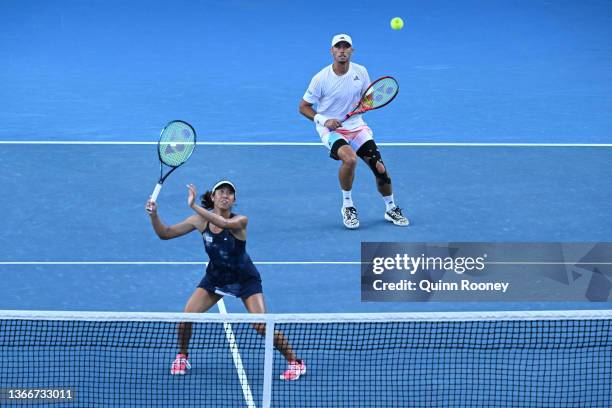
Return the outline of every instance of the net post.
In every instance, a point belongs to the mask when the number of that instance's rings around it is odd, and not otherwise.
[[[265,322],[266,326],[265,337],[265,346],[264,369],[264,377],[262,397],[262,408],[269,408],[271,405],[272,377],[273,373],[274,342],[275,323],[273,318],[268,315]]]

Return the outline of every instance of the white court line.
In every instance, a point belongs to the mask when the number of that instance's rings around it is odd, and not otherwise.
[[[223,325],[232,355],[234,363],[243,393],[244,398],[248,408],[256,408],[246,373],[238,347],[234,333],[230,322],[223,322]],[[220,299],[217,303],[220,314],[226,316],[227,312],[223,299]]]
[[[207,265],[208,261],[110,261],[0,261],[0,265],[86,265],[99,266],[108,265]],[[486,261],[484,265],[586,265],[612,265],[612,262],[573,262],[519,261]],[[362,265],[361,261],[254,261],[254,265]]]
[[[612,143],[490,143],[450,142],[376,142],[381,146],[404,147],[612,147]],[[49,141],[6,141],[0,140],[0,145],[157,145],[156,141]],[[322,146],[321,142],[197,142],[198,145],[223,146]]]
[[[200,261],[0,261],[0,265],[206,265],[209,263],[205,261],[198,262]],[[254,265],[359,265],[362,263],[358,261],[255,261]]]
[[[0,144],[15,145],[157,145],[157,141],[0,141]],[[200,145],[205,145],[222,146],[226,145],[249,146],[321,146],[321,143],[309,142],[204,142],[200,141],[195,144]]]
[[[535,261],[508,261],[492,262],[486,261],[484,265],[546,265],[612,265],[612,262],[557,262]]]

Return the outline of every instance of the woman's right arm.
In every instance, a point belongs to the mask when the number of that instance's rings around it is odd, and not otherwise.
[[[197,228],[198,223],[200,220],[197,215],[191,216],[176,224],[171,226],[166,226],[161,220],[157,212],[157,208],[156,203],[149,200],[146,207],[150,216],[152,225],[155,232],[160,239],[165,240],[171,239],[182,236],[192,231]]]

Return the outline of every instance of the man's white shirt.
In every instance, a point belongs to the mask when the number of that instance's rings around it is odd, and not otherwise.
[[[321,114],[330,119],[336,119],[341,120],[356,107],[362,95],[366,90],[370,84],[370,79],[366,68],[356,63],[350,62],[349,69],[346,74],[339,76],[333,70],[332,65],[325,67],[313,77],[308,88],[303,97],[306,102],[317,105],[316,113]],[[360,126],[366,125],[362,118],[361,113],[353,116],[344,122],[342,128],[349,130],[354,129]],[[322,126],[316,123],[316,129],[319,134],[326,129]]]

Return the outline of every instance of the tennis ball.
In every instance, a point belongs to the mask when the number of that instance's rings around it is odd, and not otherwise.
[[[403,20],[399,17],[395,17],[390,21],[390,25],[393,30],[400,30],[403,28],[404,24]]]

